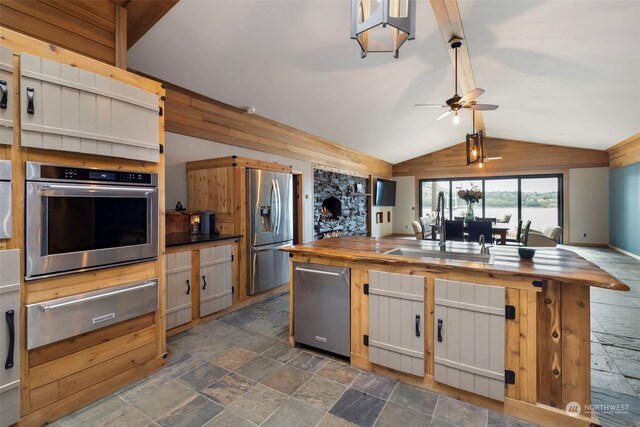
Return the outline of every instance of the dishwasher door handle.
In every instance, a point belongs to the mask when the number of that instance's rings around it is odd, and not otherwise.
[[[321,270],[312,269],[297,266],[295,270],[299,271],[318,274],[328,275],[336,277],[341,277],[343,274],[343,272],[338,273],[338,272],[325,271]]]

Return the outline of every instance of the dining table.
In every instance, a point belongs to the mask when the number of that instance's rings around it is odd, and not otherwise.
[[[492,223],[492,234],[500,237],[495,241],[501,245],[506,245],[507,233],[510,228],[507,224],[500,224]],[[438,227],[437,224],[431,224],[431,237],[433,241],[437,238],[436,236]],[[468,227],[466,224],[464,227],[464,232],[468,232]]]

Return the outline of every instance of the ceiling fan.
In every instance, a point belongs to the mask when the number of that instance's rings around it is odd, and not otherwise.
[[[463,96],[459,96],[457,91],[458,89],[458,50],[462,45],[462,39],[458,38],[453,38],[451,41],[451,48],[454,49],[455,55],[455,92],[454,96],[447,100],[445,105],[439,104],[416,104],[413,106],[421,107],[442,108],[446,108],[450,109],[437,117],[436,120],[439,120],[455,112],[454,123],[459,123],[458,111],[462,109],[469,109],[475,111],[488,111],[495,110],[500,106],[489,104],[480,104],[476,102],[476,99],[485,92],[483,89],[475,88]]]

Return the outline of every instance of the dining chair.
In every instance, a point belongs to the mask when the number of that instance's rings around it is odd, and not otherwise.
[[[424,234],[422,226],[419,221],[412,221],[412,226],[414,233],[415,236],[417,240],[424,240]]]
[[[527,247],[528,241],[530,228],[531,224],[531,220],[528,220],[524,228],[524,230],[520,240],[522,245]]]
[[[495,217],[483,217],[485,218],[480,217],[476,217],[476,221],[490,222],[495,223],[497,222],[497,218]]]
[[[445,220],[445,224],[446,240],[451,240],[464,241],[464,222],[461,220]]]
[[[516,237],[514,238],[507,238],[507,245],[520,245],[520,241],[522,234],[523,225],[523,221],[521,218],[518,222],[517,232],[516,233]]]
[[[454,216],[454,220],[457,221],[464,221],[464,217],[458,216]]]
[[[468,221],[468,242],[478,242],[480,236],[484,235],[486,243],[493,243],[492,232],[492,222],[484,220]]]

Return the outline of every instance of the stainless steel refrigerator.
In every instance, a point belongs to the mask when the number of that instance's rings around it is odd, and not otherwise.
[[[289,254],[279,249],[293,245],[293,182],[291,174],[249,169],[246,172],[248,212],[247,213],[248,227],[247,246],[248,294],[252,295],[276,287],[289,281]]]

